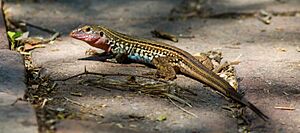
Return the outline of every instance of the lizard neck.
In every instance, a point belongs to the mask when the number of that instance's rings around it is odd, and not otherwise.
[[[109,44],[109,40],[107,38],[103,37],[101,38],[100,38],[93,42],[88,42],[90,46],[91,46],[102,49],[103,50],[107,53],[109,53],[111,50],[111,46]]]

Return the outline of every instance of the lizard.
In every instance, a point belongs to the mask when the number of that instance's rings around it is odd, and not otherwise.
[[[71,37],[85,42],[94,47],[104,50],[103,55],[105,55],[107,59],[115,58],[118,63],[135,62],[149,65],[154,66],[157,70],[156,74],[157,76],[166,80],[173,80],[176,78],[176,74],[182,74],[203,83],[224,96],[231,99],[236,102],[240,104],[249,108],[265,121],[266,121],[270,118],[266,115],[250,102],[235,90],[229,83],[212,71],[207,68],[202,64],[193,56],[189,53],[181,49],[171,45],[165,43],[133,36],[118,32],[103,26],[95,25],[86,25],[78,28],[70,32]]]

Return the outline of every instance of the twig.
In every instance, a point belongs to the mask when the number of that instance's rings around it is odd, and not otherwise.
[[[179,34],[178,38],[195,38],[195,36],[193,35],[187,35]]]
[[[190,107],[191,107],[193,106],[184,100],[174,95],[167,93],[161,93],[166,96],[167,96],[167,97],[175,100],[179,102],[189,106]]]
[[[240,49],[240,47],[238,46],[225,46],[225,48],[236,49]]]
[[[242,56],[242,54],[241,54],[235,58],[232,62],[236,62],[239,61]]]
[[[10,105],[13,106],[19,101],[26,101],[22,98],[18,98]]]
[[[42,103],[41,108],[45,108],[44,107],[46,104],[48,100],[47,98],[45,99],[44,99]]]
[[[229,62],[229,65],[237,65],[241,63],[241,61],[233,61]]]
[[[105,87],[99,86],[95,87],[101,89],[102,89],[106,91],[110,91],[109,92],[113,90],[110,89]]]
[[[185,112],[190,115],[194,116],[194,117],[198,118],[198,116],[197,115],[193,113],[188,111],[182,107],[176,104],[172,99],[168,97],[168,98],[171,102],[173,104],[181,110]]]
[[[276,108],[274,109],[287,110],[295,110],[295,108],[293,107],[284,107],[278,106],[273,108]]]
[[[287,92],[283,91],[283,94],[287,96],[289,95]]]
[[[106,74],[102,73],[90,72],[86,70],[86,66],[85,69],[83,73],[80,73],[64,79],[56,79],[53,81],[66,81],[79,76],[84,75],[90,74],[93,75],[99,75],[104,77],[107,76],[132,76],[146,78],[155,80],[165,83],[169,83],[168,81],[160,79],[156,79],[158,78],[148,76],[140,75],[124,74],[120,73],[114,74]]]
[[[151,33],[155,36],[159,38],[166,39],[174,42],[178,42],[178,38],[176,36],[166,32],[155,30],[151,31]]]
[[[88,106],[76,101],[70,99],[66,97],[63,97],[63,98],[72,103],[83,107],[88,107]]]
[[[61,33],[57,32],[53,34],[53,35],[48,39],[52,41],[54,40],[61,35],[59,34]]]
[[[55,83],[51,86],[50,90],[53,90],[57,85],[57,83]]]

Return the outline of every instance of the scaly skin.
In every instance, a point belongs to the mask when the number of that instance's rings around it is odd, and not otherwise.
[[[197,59],[187,52],[180,49],[176,47],[163,43],[131,36],[117,32],[107,28],[100,26],[93,25],[91,26],[87,25],[74,30],[70,34],[71,37],[84,41],[90,45],[104,50],[108,54],[113,56],[110,57],[115,57],[117,61],[121,63],[126,61],[137,62],[151,65],[155,66],[158,70],[157,74],[161,77],[166,79],[171,80],[176,78],[176,73],[180,73],[192,78],[205,84],[209,86],[213,89],[219,92],[225,96],[232,99],[237,102],[248,107],[264,120],[270,119],[264,114],[256,107],[247,100],[237,93],[229,83],[201,64]]]

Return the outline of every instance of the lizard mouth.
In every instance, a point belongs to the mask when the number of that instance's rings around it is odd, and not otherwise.
[[[85,42],[94,47],[99,48],[106,51],[107,52],[111,51],[110,50],[110,48],[108,44],[107,45],[108,39],[105,37],[101,37],[100,35],[96,34],[88,34],[82,31],[78,30],[75,30],[71,32],[70,35],[73,38],[84,41]]]
[[[92,43],[98,40],[99,38],[100,40],[100,36],[93,34],[88,34],[78,31],[72,31],[70,34],[70,36],[76,39],[77,39],[90,43]]]

